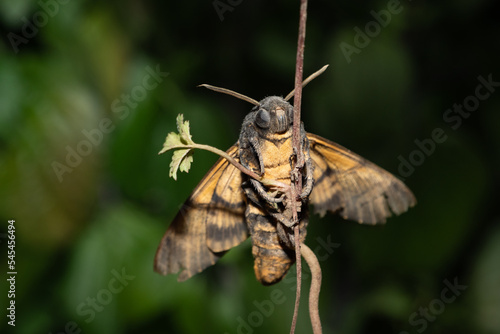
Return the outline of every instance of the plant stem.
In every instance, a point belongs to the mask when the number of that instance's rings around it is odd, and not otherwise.
[[[302,251],[302,255],[306,261],[310,269],[311,273],[311,283],[309,295],[309,309],[310,317],[314,334],[322,334],[322,328],[320,319],[319,314],[319,296],[321,285],[322,276],[321,272],[321,268],[318,260],[313,251],[309,247],[302,243],[301,246]]]
[[[307,7],[307,0],[301,0],[300,11],[298,41],[296,60],[295,82],[294,95],[294,119],[292,132],[293,148],[300,148],[300,130],[301,108],[302,89],[303,69],[304,54],[306,29]],[[295,152],[298,156],[297,158],[302,154],[299,149],[299,152]]]
[[[300,221],[298,215],[302,202],[296,200],[302,192],[302,175],[303,159],[300,128],[301,128],[301,104],[302,90],[303,68],[305,40],[306,21],[307,15],[307,0],[301,0],[299,19],[299,27],[297,48],[295,77],[294,100],[293,126],[292,131],[292,143],[295,156],[295,162],[293,170],[291,172],[291,187],[289,203],[292,205],[292,218],[295,224],[294,231],[294,236],[296,259],[297,281],[296,299],[290,334],[294,333],[297,320],[299,306],[300,302],[301,272],[301,257],[299,227]]]
[[[299,239],[300,235],[299,234],[299,224],[296,224],[294,228],[295,251],[296,255],[296,297],[295,302],[294,311],[290,333],[294,334],[295,330],[297,321],[300,299],[301,293],[301,256]]]
[[[262,181],[262,179],[259,175],[252,171],[242,165],[232,157],[226,152],[209,145],[199,144],[193,143],[195,144],[178,145],[169,147],[168,149],[160,151],[161,154],[167,151],[181,149],[202,149],[216,154],[226,159],[243,173],[259,181]]]

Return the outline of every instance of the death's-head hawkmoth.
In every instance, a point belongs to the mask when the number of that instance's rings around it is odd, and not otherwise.
[[[191,194],[167,230],[158,248],[155,259],[155,270],[163,275],[179,273],[178,280],[183,281],[212,265],[231,248],[236,246],[251,236],[255,273],[258,280],[265,285],[273,284],[281,280],[295,261],[294,242],[290,211],[282,195],[271,192],[263,184],[243,174],[225,159],[220,158]],[[327,211],[338,214],[346,219],[368,224],[384,223],[391,214],[401,214],[416,203],[414,195],[402,182],[390,173],[343,147],[319,136],[306,132],[301,124],[301,150],[305,160],[303,171],[303,189],[300,199],[303,203],[299,221],[300,242],[304,241],[308,219],[308,203],[313,205],[316,213],[324,215]],[[291,172],[293,107],[288,101],[292,93],[285,98],[273,96],[257,101],[229,90],[205,85],[209,88],[241,98],[255,105],[243,122],[238,142],[226,152],[247,168],[266,178],[290,184]]]

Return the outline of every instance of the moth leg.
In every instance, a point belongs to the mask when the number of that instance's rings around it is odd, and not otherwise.
[[[265,169],[262,156],[260,145],[258,140],[256,136],[251,136],[249,139],[249,140],[254,152],[256,153],[258,162],[259,162],[260,172],[262,174],[264,173],[264,169]]]
[[[253,186],[258,193],[261,198],[265,200],[269,203],[280,203],[284,200],[284,195],[283,195],[279,197],[273,197],[269,195],[263,185],[258,181],[254,179],[250,179],[251,182]]]
[[[240,148],[239,152],[240,158],[240,163],[245,167],[261,175],[263,174],[265,169],[262,156],[260,144],[258,138],[256,131],[252,127],[247,125],[248,126],[244,126],[239,140],[240,142]],[[248,122],[245,119],[244,123]]]
[[[313,175],[313,169],[314,167],[312,163],[312,159],[308,156],[306,160],[304,172],[305,172],[306,180],[305,184],[302,189],[302,192],[300,196],[301,199],[305,199],[309,196],[312,191],[314,182]]]
[[[279,213],[270,213],[270,214],[277,222],[282,224],[286,226],[288,226],[289,225],[287,220],[283,214]]]
[[[302,188],[302,191],[299,198],[303,200],[307,198],[312,191],[314,182],[313,175],[314,168],[312,160],[310,156],[309,149],[309,141],[307,137],[302,123],[301,128],[302,145],[301,149],[303,153],[301,157],[297,163],[297,167],[303,170],[303,178],[305,175],[305,183]],[[294,147],[294,153],[297,157],[297,153]]]

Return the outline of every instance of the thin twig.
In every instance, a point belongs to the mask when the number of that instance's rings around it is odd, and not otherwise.
[[[295,302],[294,311],[290,333],[294,333],[295,331],[298,315],[299,306],[301,293],[301,256],[299,238],[300,237],[299,232],[299,224],[296,224],[294,228],[294,237],[296,249],[296,273],[297,271],[296,280],[297,283],[296,288],[296,297]],[[297,252],[297,247],[299,249]]]
[[[302,89],[303,69],[304,52],[305,44],[306,23],[307,13],[307,0],[301,0],[299,25],[298,42],[296,60],[296,64],[294,96],[294,116],[292,140],[293,140],[293,147],[299,150],[296,153],[299,157],[302,153],[300,149],[300,130],[301,108]]]
[[[313,251],[309,247],[302,243],[301,245],[302,255],[306,261],[310,269],[311,273],[311,283],[309,295],[309,310],[313,331],[314,334],[322,334],[322,328],[320,319],[319,314],[319,296],[321,285],[322,276],[321,272],[321,268],[318,260]]]
[[[294,100],[293,126],[292,131],[292,141],[295,157],[295,164],[291,174],[291,197],[289,203],[292,203],[292,218],[295,224],[294,233],[295,250],[297,259],[296,263],[297,277],[297,291],[293,319],[290,333],[294,334],[297,319],[300,300],[301,270],[301,259],[299,227],[300,221],[297,213],[301,210],[300,206],[302,202],[297,200],[302,190],[302,174],[301,169],[303,166],[303,160],[301,140],[301,105],[304,55],[307,9],[307,0],[301,0],[299,19],[299,27],[297,48],[295,77]]]
[[[259,181],[263,180],[259,175],[240,164],[240,163],[230,156],[225,152],[212,146],[201,144],[186,144],[184,145],[180,145],[172,146],[167,149],[166,148],[162,149],[159,153],[160,154],[164,153],[168,151],[180,149],[200,149],[212,152],[226,159],[243,173]]]

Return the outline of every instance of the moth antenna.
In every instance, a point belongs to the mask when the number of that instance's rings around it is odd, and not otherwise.
[[[202,84],[197,87],[204,87],[217,92],[227,94],[237,98],[258,106],[259,102],[251,98],[244,95],[225,88],[218,87],[206,84]]]
[[[303,88],[311,81],[320,75],[327,69],[329,65],[325,65],[320,69],[312,74],[306,79],[304,80],[302,84],[302,88]],[[295,89],[294,89],[285,97],[285,101],[287,101],[294,95]]]

